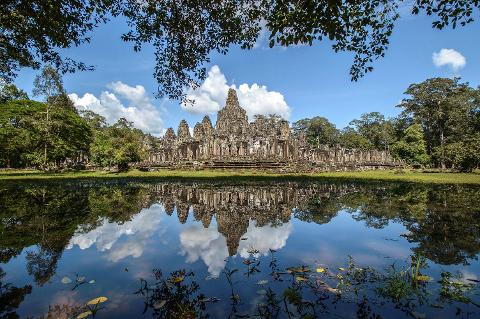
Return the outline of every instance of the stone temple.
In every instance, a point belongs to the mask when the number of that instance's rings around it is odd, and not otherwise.
[[[168,129],[155,148],[150,150],[148,161],[141,164],[150,167],[192,168],[200,169],[205,168],[238,169],[253,168],[286,171],[304,171],[362,169],[388,167],[398,165],[387,151],[371,151],[351,150],[339,147],[332,147],[324,146],[314,147],[306,142],[306,137],[301,134],[297,135],[293,134],[288,122],[276,116],[256,116],[253,122],[249,122],[246,112],[240,105],[235,90],[230,88],[225,105],[218,113],[215,127],[208,116],[194,126],[192,137],[187,121],[183,120],[179,124],[176,135],[172,128]]]

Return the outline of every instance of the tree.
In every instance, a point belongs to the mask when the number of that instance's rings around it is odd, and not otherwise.
[[[445,158],[448,164],[450,164],[452,167],[465,172],[471,172],[472,170],[480,167],[480,133],[476,133],[471,135],[466,136],[462,141],[453,143],[447,144],[445,148]]]
[[[418,84],[411,84],[405,93],[410,97],[403,99],[398,106],[404,109],[404,114],[413,118],[416,122],[421,123],[425,134],[426,144],[428,154],[432,155],[441,168],[446,168],[446,145],[450,142],[458,142],[470,130],[469,123],[471,124],[473,114],[478,110],[480,105],[478,91],[469,87],[468,83],[460,83],[458,78],[451,79],[447,78],[432,78]]]
[[[393,155],[401,159],[405,160],[408,164],[415,165],[425,165],[429,163],[430,159],[427,153],[424,138],[423,129],[420,124],[413,124],[406,129],[404,137],[400,140],[394,143],[391,150]]]
[[[316,116],[316,117],[310,119],[306,118],[293,123],[293,129],[295,134],[298,134],[303,131],[306,135],[308,143],[317,147],[321,144],[324,145],[333,145],[337,143],[338,131],[334,124],[333,124],[323,117]]]
[[[53,126],[58,126],[62,123],[54,123],[52,120],[53,116],[52,112],[60,112],[64,109],[70,110],[74,109],[72,102],[66,94],[63,85],[61,76],[56,69],[49,65],[47,65],[42,70],[40,74],[35,77],[33,93],[36,96],[43,96],[44,98],[46,108],[45,111],[45,117],[38,122],[38,125],[42,131],[44,143],[43,160],[43,167],[47,168],[49,146],[54,144],[51,137],[51,131],[54,129]]]
[[[27,100],[29,99],[27,93],[22,90],[17,88],[14,84],[10,83],[6,83],[6,82],[0,79],[0,103],[4,103],[9,101],[12,100]]]
[[[395,140],[394,132],[394,128],[392,122],[385,119],[384,115],[378,112],[363,113],[360,118],[352,121],[348,124],[353,126],[358,133],[369,141],[376,149],[381,150],[385,150],[389,149],[389,145]]]
[[[140,130],[133,128],[133,123],[121,118],[112,126],[98,130],[90,149],[92,162],[102,167],[111,166],[116,166],[120,170],[128,170],[128,164],[132,162],[137,162],[143,159],[144,157],[142,146],[143,146],[143,134]]]
[[[58,50],[80,45],[89,41],[89,33],[100,24],[105,23],[112,17],[124,17],[131,29],[121,36],[124,41],[133,42],[135,51],[139,51],[145,43],[155,46],[157,64],[153,73],[159,85],[158,90],[159,95],[165,94],[174,99],[185,98],[184,87],[195,86],[206,77],[205,64],[210,61],[210,54],[216,52],[226,55],[231,45],[238,45],[245,50],[253,48],[261,32],[268,34],[270,47],[277,45],[285,47],[298,44],[313,45],[327,39],[331,41],[333,50],[351,52],[355,58],[350,71],[352,81],[373,70],[372,63],[383,56],[388,48],[390,37],[399,14],[399,4],[406,0],[395,1],[387,0],[344,1],[316,0],[312,1],[262,0],[185,1],[178,5],[176,1],[160,0],[102,0],[66,1],[40,0],[34,1],[4,0],[0,9],[0,53],[0,76],[11,80],[21,67],[40,68],[43,63],[50,63],[62,72],[94,69],[84,63],[63,57]],[[442,1],[414,0],[410,10],[414,14],[426,13],[435,17],[432,26],[439,29],[449,26],[453,28],[472,22],[474,14],[480,7],[480,0],[467,1],[449,0]]]
[[[82,153],[87,153],[92,137],[92,131],[86,122],[77,114],[68,109],[64,109],[57,107],[52,108],[49,113],[48,136],[45,136],[45,114],[48,108],[48,104],[32,101],[22,100],[20,101],[10,101],[4,104],[0,104],[0,165],[9,167],[44,166],[50,163],[58,166],[63,161],[67,159],[74,159]],[[49,150],[45,159],[45,147]]]
[[[361,135],[354,129],[350,127],[345,127],[340,133],[338,141],[340,145],[346,148],[351,149],[369,150],[374,148],[374,146],[368,139]]]

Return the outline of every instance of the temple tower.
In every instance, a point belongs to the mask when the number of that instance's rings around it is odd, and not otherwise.
[[[217,117],[216,128],[217,134],[225,136],[233,135],[234,136],[243,136],[247,133],[248,129],[248,118],[244,109],[240,107],[236,92],[234,89],[229,89],[228,94],[227,100],[224,108],[219,111]]]

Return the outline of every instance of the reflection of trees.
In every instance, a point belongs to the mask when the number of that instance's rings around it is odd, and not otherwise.
[[[399,184],[381,188],[365,187],[360,194],[347,196],[341,199],[346,201],[344,206],[354,213],[354,218],[363,221],[370,227],[382,228],[392,221],[403,223],[410,233],[404,236],[411,242],[419,244],[414,250],[424,255],[432,261],[442,264],[451,264],[466,263],[480,252],[480,189],[476,187],[444,186],[431,186],[412,184]]]
[[[405,238],[417,245],[415,249],[433,261],[444,264],[466,263],[480,251],[480,191],[479,187],[431,186],[415,184],[345,183],[322,183],[308,184],[288,183],[275,185],[259,184],[233,185],[211,185],[170,183],[148,184],[109,184],[67,183],[69,184],[31,185],[14,188],[7,187],[0,190],[0,262],[7,262],[22,251],[25,247],[36,246],[27,253],[27,269],[38,284],[42,285],[55,273],[56,265],[71,237],[77,232],[86,232],[95,228],[106,219],[111,222],[122,223],[128,221],[143,208],[149,207],[158,201],[164,205],[166,213],[170,215],[175,211],[180,222],[185,223],[193,210],[193,218],[207,228],[215,217],[220,232],[226,237],[230,255],[235,254],[242,236],[246,233],[250,221],[254,220],[257,227],[267,225],[278,226],[290,220],[293,211],[295,217],[303,221],[324,224],[329,222],[342,210],[349,211],[356,220],[364,222],[368,227],[383,228],[391,222],[402,223],[410,233]]]
[[[16,310],[23,301],[26,295],[30,294],[32,290],[32,287],[28,285],[21,288],[15,287],[8,283],[5,283],[2,281],[6,274],[0,267],[0,319],[14,319],[20,317],[16,314]]]
[[[120,187],[121,186],[89,187],[82,184],[72,186],[67,184],[44,186],[32,185],[16,189],[8,188],[0,190],[0,254],[1,262],[7,262],[13,257],[19,254],[24,247],[37,246],[27,252],[26,260],[28,272],[40,286],[47,282],[56,271],[57,264],[65,247],[69,243],[70,239],[79,228],[86,231],[96,227],[101,217],[105,217],[112,221],[123,222],[131,219],[133,215],[139,212],[142,207],[149,207],[148,194],[145,189],[137,185]]]

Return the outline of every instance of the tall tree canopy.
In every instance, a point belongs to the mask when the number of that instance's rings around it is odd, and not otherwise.
[[[477,115],[480,109],[480,90],[471,88],[467,83],[461,83],[458,78],[453,79],[445,78],[433,78],[420,83],[410,85],[405,94],[409,95],[398,106],[404,109],[403,111],[406,116],[411,116],[414,120],[422,125],[425,135],[426,145],[428,153],[433,155],[434,159],[439,163],[442,168],[446,167],[445,148],[448,143],[457,142],[462,139],[467,135],[475,132],[476,121],[478,121]]]
[[[293,129],[296,134],[303,131],[306,135],[307,141],[309,144],[317,146],[321,144],[324,145],[333,145],[337,143],[338,135],[338,131],[334,124],[333,124],[327,119],[323,117],[317,116],[310,119],[306,118],[293,123]]]
[[[301,1],[275,0],[228,0],[202,1],[188,0],[179,2],[170,0],[36,0],[3,0],[0,9],[0,76],[8,80],[12,79],[22,67],[40,68],[42,64],[49,63],[63,72],[94,69],[87,64],[62,56],[62,49],[80,45],[89,41],[90,32],[100,24],[108,22],[111,17],[123,16],[131,29],[121,36],[124,41],[133,42],[135,51],[139,51],[146,44],[154,45],[157,63],[154,72],[158,85],[158,93],[176,99],[185,97],[184,87],[195,86],[206,77],[205,64],[210,61],[211,52],[226,54],[231,45],[238,45],[247,50],[254,46],[263,28],[269,39],[269,46],[313,45],[326,39],[330,40],[335,52],[344,51],[351,52],[355,58],[349,73],[354,81],[373,69],[372,64],[375,60],[384,56],[396,21],[399,17],[398,8],[405,0],[344,0],[340,1],[324,0]],[[480,7],[480,0],[447,0],[443,1],[415,0],[410,4],[412,14],[423,13],[434,16],[433,27],[441,29],[447,26],[455,27],[472,22]]]

